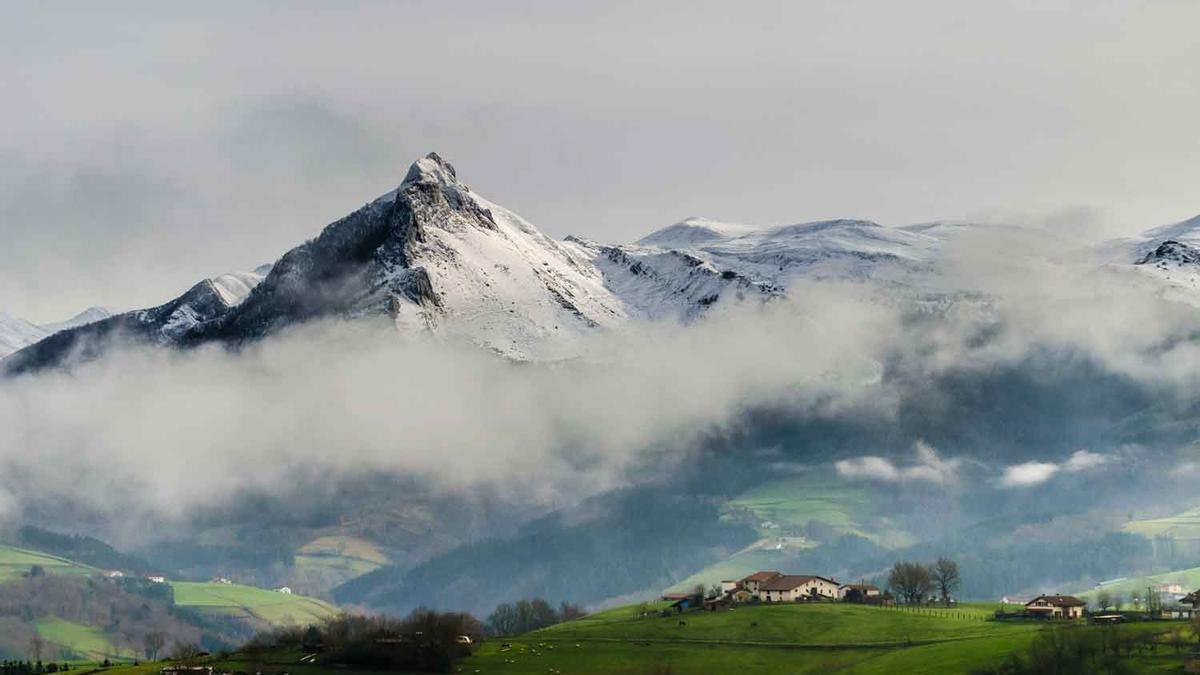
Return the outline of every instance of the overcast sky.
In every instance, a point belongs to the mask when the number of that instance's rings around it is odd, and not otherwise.
[[[1200,1],[1053,2],[878,1],[581,3],[547,2],[403,3],[191,3],[30,3],[5,5],[0,34],[0,310],[48,322],[97,303],[121,310],[167,300],[200,278],[265,263],[401,180],[410,161],[433,149],[451,161],[469,185],[556,236],[576,233],[607,241],[628,241],[692,214],[765,225],[847,216],[898,224],[945,218],[1086,222],[1112,232],[1130,232],[1200,214],[1200,39]]]

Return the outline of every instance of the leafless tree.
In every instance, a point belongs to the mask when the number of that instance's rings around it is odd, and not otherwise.
[[[913,604],[918,603],[929,594],[932,588],[932,577],[929,567],[923,564],[915,562],[900,561],[895,563],[889,574],[888,584],[906,603]]]
[[[146,634],[144,641],[146,658],[152,661],[158,660],[159,654],[166,642],[166,637],[162,632],[154,631]]]
[[[952,594],[956,592],[961,585],[961,579],[958,567],[956,562],[945,557],[939,557],[931,569],[932,578],[939,592],[943,604],[948,606]]]

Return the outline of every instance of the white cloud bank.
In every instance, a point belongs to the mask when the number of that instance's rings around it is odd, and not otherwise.
[[[1059,463],[1040,461],[1032,461],[1006,467],[1000,480],[1000,484],[1005,487],[1026,487],[1040,484],[1049,480],[1060,472],[1077,473],[1092,470],[1110,463],[1115,459],[1109,455],[1091,452],[1085,449],[1081,449],[1074,452],[1066,461]]]
[[[950,485],[958,482],[958,473],[962,459],[943,459],[933,447],[922,441],[918,441],[914,446],[915,460],[911,464],[899,466],[890,459],[878,456],[863,456],[835,462],[835,469],[842,477],[892,482],[920,481],[940,485]]]

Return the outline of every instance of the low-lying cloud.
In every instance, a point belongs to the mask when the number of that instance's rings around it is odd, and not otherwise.
[[[1181,428],[1170,421],[1190,414],[1200,368],[1200,352],[1188,336],[1200,333],[1195,307],[1155,292],[1151,282],[1127,269],[1107,271],[1054,263],[1066,249],[1017,243],[1002,247],[985,239],[960,243],[944,273],[958,289],[978,289],[981,295],[943,295],[933,302],[908,290],[862,283],[801,283],[785,302],[721,307],[694,325],[638,324],[587,338],[573,362],[516,365],[469,346],[398,334],[384,321],[331,322],[305,326],[235,352],[214,346],[186,351],[119,350],[70,374],[50,373],[0,383],[0,491],[12,495],[7,512],[17,518],[30,497],[75,499],[115,520],[168,522],[243,490],[280,491],[312,477],[332,481],[343,473],[370,472],[422,476],[432,485],[468,490],[481,484],[525,500],[555,505],[648,476],[640,472],[647,460],[683,461],[708,438],[746,433],[755,414],[804,428],[770,440],[792,462],[822,451],[843,477],[901,484],[962,485],[990,465],[1002,487],[1035,486],[1063,473],[1096,471],[1113,460],[1107,449]],[[1137,436],[1107,421],[1141,414]],[[1096,450],[1037,449],[1046,438]],[[1012,429],[1033,430],[1014,440]]]
[[[842,477],[866,479],[890,482],[920,481],[940,485],[950,485],[958,482],[958,472],[962,463],[961,459],[944,459],[938,455],[935,449],[922,441],[918,441],[914,446],[915,458],[912,463],[899,465],[890,459],[878,456],[865,456],[836,461],[835,469]]]
[[[1037,485],[1048,481],[1060,472],[1075,473],[1093,470],[1113,462],[1114,458],[1109,455],[1091,452],[1085,449],[1075,451],[1067,460],[1060,463],[1041,461],[1032,461],[1006,467],[1000,480],[1001,485],[1005,487],[1021,487]]]

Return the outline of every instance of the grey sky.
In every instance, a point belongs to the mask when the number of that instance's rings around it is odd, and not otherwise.
[[[1200,138],[1197,123],[1200,3],[1183,0],[1132,2],[688,2],[273,3],[33,3],[5,8],[0,35],[0,310],[42,321],[58,319],[94,303],[125,309],[165,300],[199,278],[264,263],[399,181],[411,160],[432,149],[450,159],[469,184],[558,237],[573,232],[604,240],[629,240],[691,214],[761,224],[856,216],[896,224],[941,218],[1037,219],[1049,223],[1082,220],[1111,232],[1131,231],[1200,214]]]

